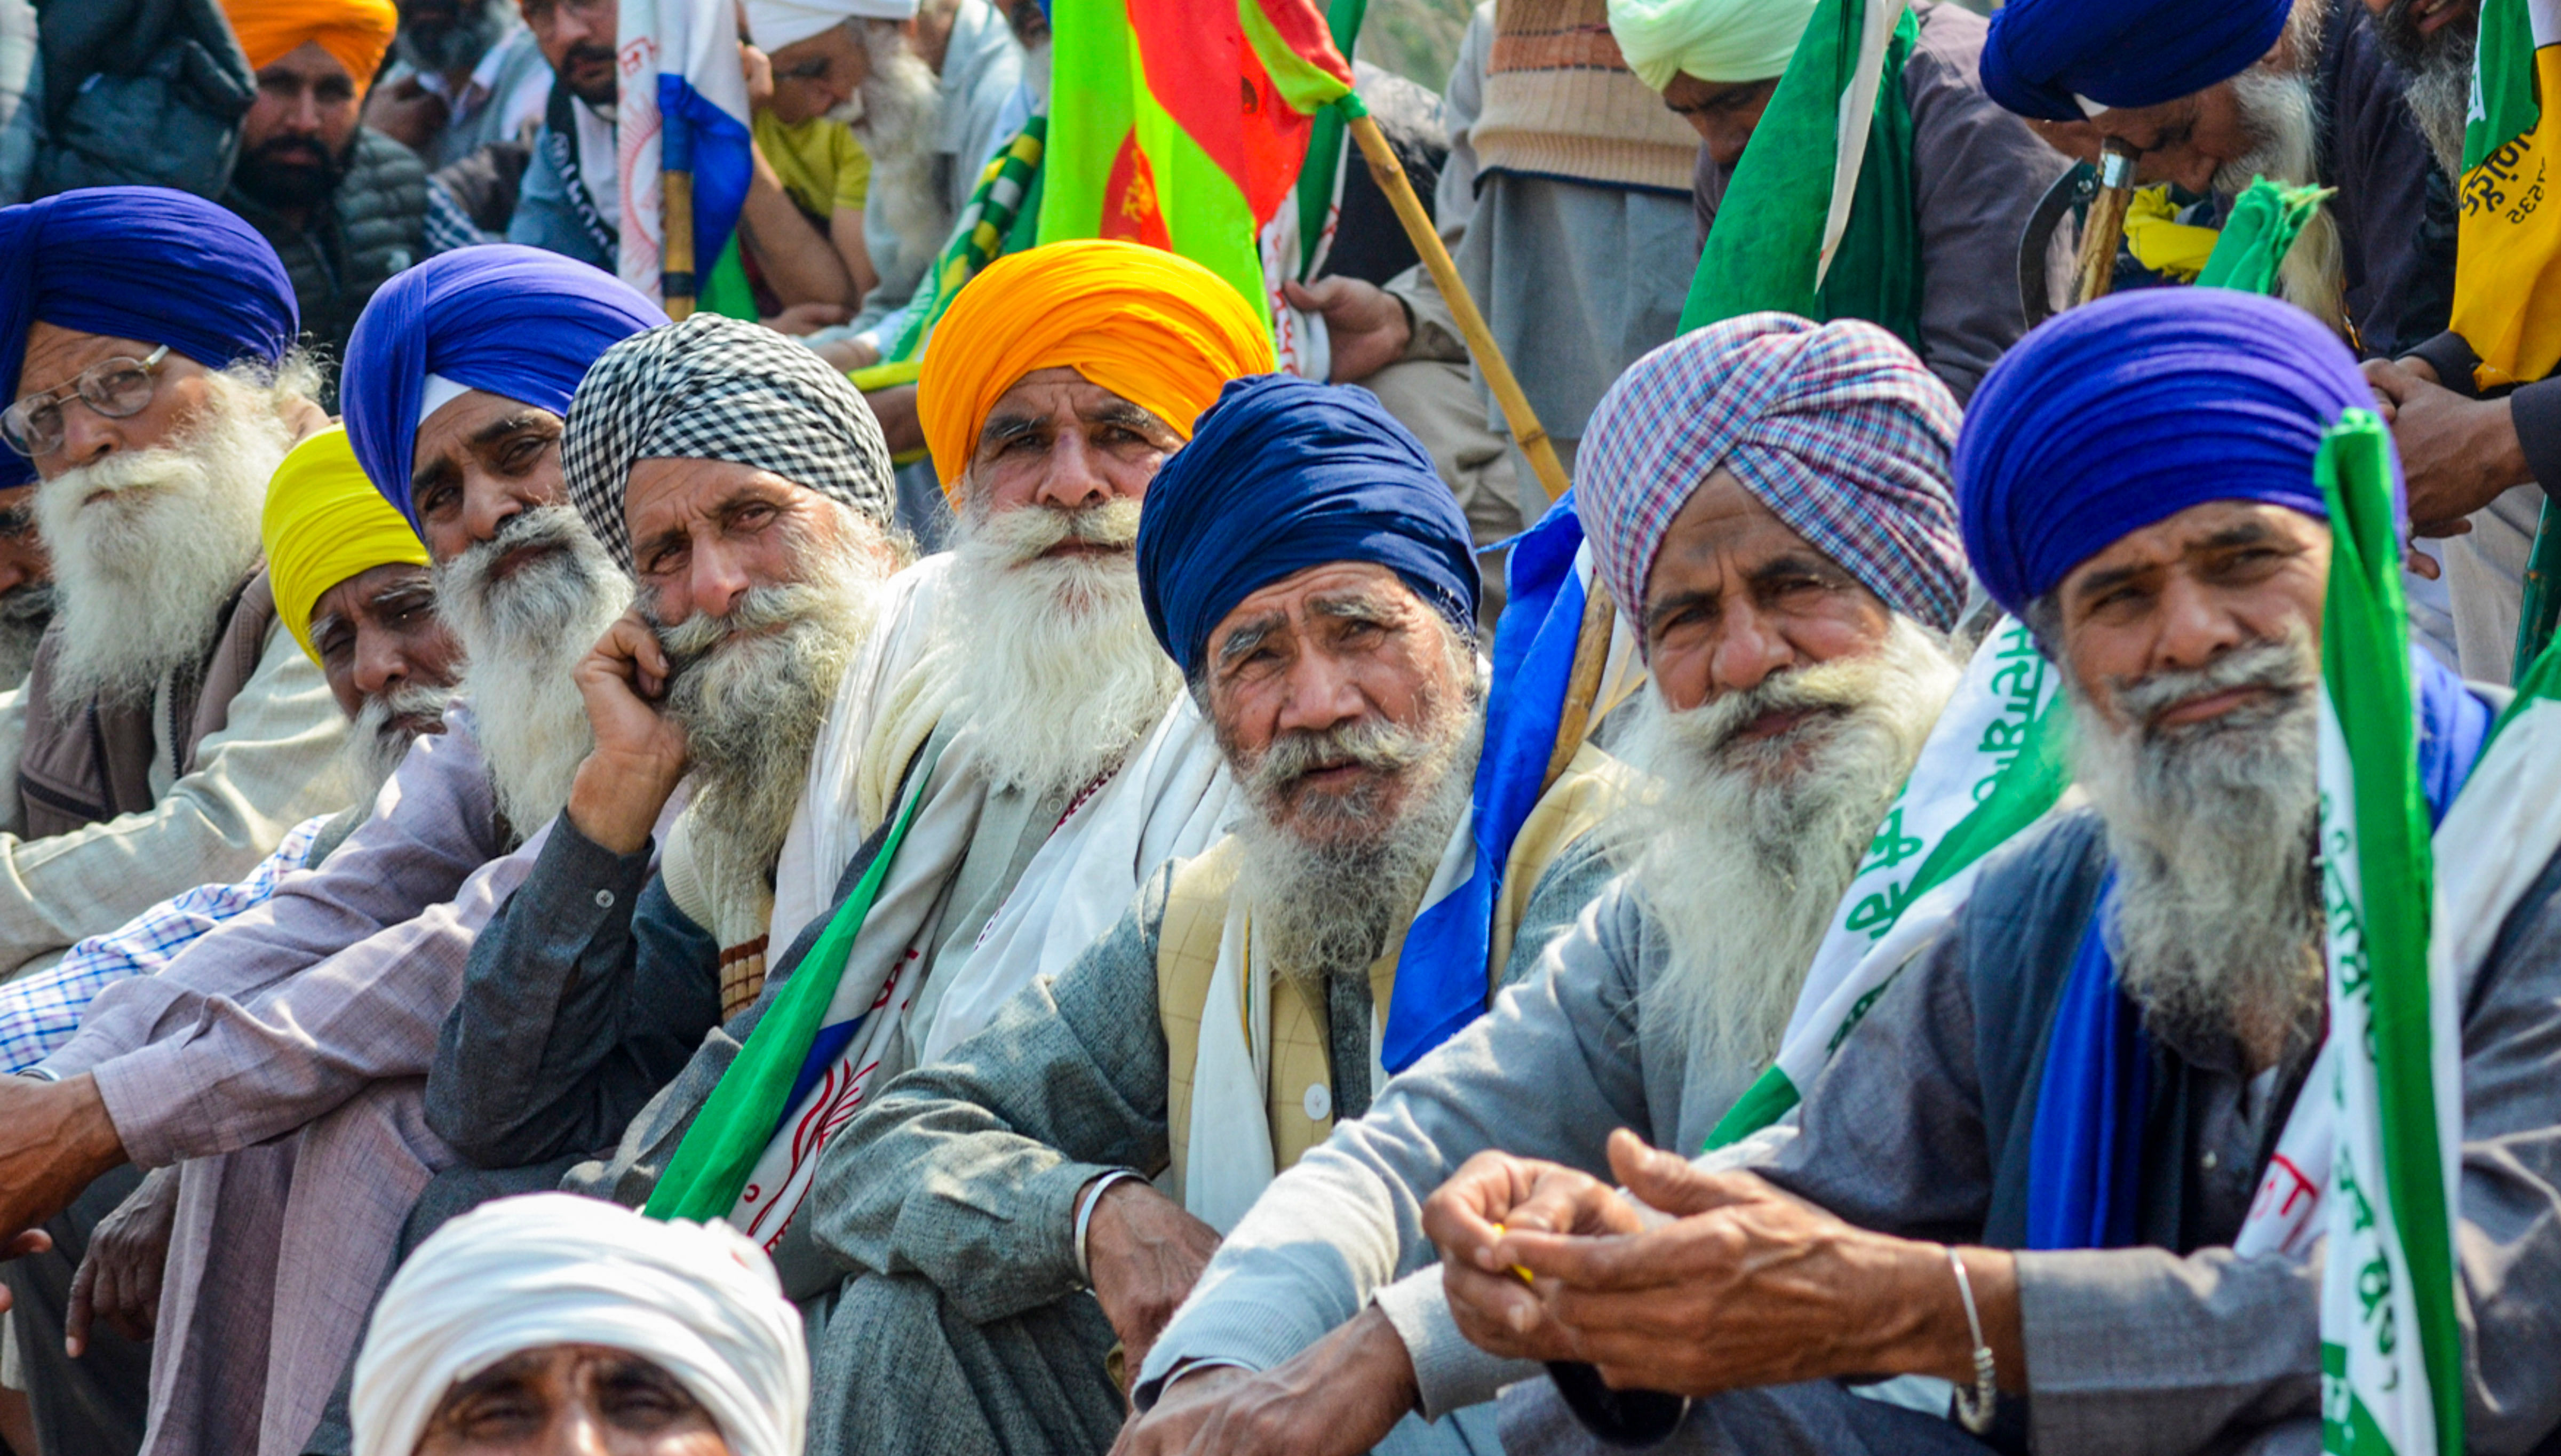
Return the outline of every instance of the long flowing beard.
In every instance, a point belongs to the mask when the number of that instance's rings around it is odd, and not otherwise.
[[[1073,512],[1029,507],[964,519],[952,547],[951,599],[967,608],[946,618],[938,646],[957,680],[951,713],[983,728],[983,761],[994,786],[1040,797],[1077,791],[1119,764],[1135,741],[1158,721],[1182,688],[1181,675],[1153,638],[1145,618],[1133,560],[1139,502],[1116,501]],[[1042,554],[1070,539],[1111,548],[1108,554],[1049,558]]]
[[[293,441],[272,398],[223,375],[213,375],[204,408],[171,446],[113,453],[98,463],[66,471],[40,485],[35,502],[39,525],[53,560],[62,642],[54,668],[53,691],[64,704],[90,698],[119,703],[146,698],[169,673],[201,663],[221,626],[223,608],[258,560],[265,485]]]
[[[699,612],[659,632],[674,665],[666,712],[686,728],[690,772],[696,783],[692,829],[714,876],[749,876],[768,882],[799,802],[812,751],[845,673],[872,631],[883,577],[882,563],[847,549],[805,542],[799,547],[803,581],[751,588],[724,617]],[[744,892],[746,885],[730,884],[723,892]]]
[[[2421,35],[2414,16],[2419,0],[2390,0],[2374,23],[2378,47],[2404,74],[2404,99],[2444,174],[2459,182],[2463,174],[2464,137],[2469,114],[2477,36],[2460,24],[2448,26],[2433,36]]]
[[[593,748],[593,731],[572,671],[630,602],[631,585],[569,506],[552,506],[521,512],[503,525],[494,540],[475,545],[434,571],[438,607],[467,655],[464,690],[502,816],[520,838],[548,822],[565,807],[579,766]],[[547,547],[503,578],[493,575],[502,558],[519,546]]]
[[[1692,1063],[1749,1073],[1774,1058],[1808,968],[1887,809],[1898,794],[1963,673],[1940,640],[1912,620],[1896,617],[1881,652],[1787,673],[1687,712],[1674,712],[1650,689],[1618,751],[1652,782],[1646,797],[1623,810],[1607,832],[1640,905],[1665,942],[1666,965],[1645,990],[1639,1013],[1647,1025],[1680,1027]],[[1735,739],[1736,730],[1771,711],[1819,710],[1791,732],[1759,743]]]
[[[366,698],[342,746],[342,758],[353,793],[352,802],[360,807],[372,804],[421,733],[437,730],[425,725],[441,725],[443,713],[454,690],[419,684],[404,684],[385,693]]]
[[[1239,884],[1250,889],[1256,940],[1278,970],[1315,989],[1331,976],[1364,976],[1399,920],[1415,913],[1469,800],[1482,734],[1481,696],[1472,652],[1451,632],[1453,655],[1463,656],[1463,691],[1427,698],[1416,728],[1373,719],[1317,732],[1284,732],[1250,762],[1220,733],[1250,809],[1235,828],[1243,863]],[[1377,775],[1349,794],[1319,796],[1298,782],[1313,770],[1348,763],[1367,765]]]
[[[831,109],[829,116],[851,127],[872,159],[873,183],[884,201],[884,218],[907,256],[933,257],[949,226],[936,173],[933,143],[942,107],[939,79],[895,24],[866,21],[859,31],[869,59],[869,72],[859,88],[859,101]]]
[[[2317,661],[2307,633],[2298,629],[2288,640],[2238,649],[2200,671],[2163,673],[2117,690],[2119,708],[2135,727],[2119,727],[2074,691],[2077,777],[2105,820],[2118,876],[2116,909],[2107,931],[2121,986],[2143,1010],[2148,1025],[2172,1037],[2229,1034],[2254,1042],[2301,1034],[2321,995],[2316,836]],[[2252,685],[2275,689],[2274,700],[2185,728],[2149,727],[2160,712],[2204,694]]]
[[[2236,198],[2257,176],[2297,187],[2317,181],[2318,111],[2310,78],[2257,66],[2232,78],[2235,98],[2256,141],[2251,150],[2218,171],[2213,186],[2218,195]],[[2280,263],[2279,282],[2283,296],[2337,331],[2344,332],[2344,254],[2334,222],[2325,210],[2316,211]]]

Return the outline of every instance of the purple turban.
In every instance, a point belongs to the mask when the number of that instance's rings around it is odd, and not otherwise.
[[[1596,409],[1576,457],[1577,499],[1600,572],[1630,620],[1641,619],[1646,584],[1670,522],[1713,471],[1723,466],[1785,523],[1896,610],[1946,630],[1956,624],[1965,596],[1965,567],[1952,487],[1951,457],[1961,411],[1952,394],[1900,340],[1872,323],[1845,319],[1819,325],[1786,313],[1764,312],[1737,317],[1685,335],[1641,358],[1615,384]]]
[[[2374,408],[2375,400],[2347,349],[2306,312],[2278,300],[2219,287],[2150,288],[2112,296],[2064,313],[2033,331],[1988,373],[1968,407],[1956,461],[1967,553],[1988,593],[2014,615],[2061,583],[2075,567],[2126,535],[2199,504],[2220,500],[2260,501],[2327,519],[2312,467],[2322,435],[2349,408]]]

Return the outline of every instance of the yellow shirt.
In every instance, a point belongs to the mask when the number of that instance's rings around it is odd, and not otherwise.
[[[867,197],[871,168],[868,154],[846,124],[818,116],[792,126],[779,122],[769,110],[761,110],[753,118],[752,138],[795,204],[813,217],[826,218],[839,209],[861,212]]]

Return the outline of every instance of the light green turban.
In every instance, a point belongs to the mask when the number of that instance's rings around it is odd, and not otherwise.
[[[1775,79],[1783,75],[1812,14],[1816,0],[1608,0],[1609,23],[1628,68],[1649,86],[1660,92],[1678,73],[1719,84]]]

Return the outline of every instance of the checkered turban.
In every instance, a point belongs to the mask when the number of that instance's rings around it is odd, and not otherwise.
[[[697,314],[680,323],[650,329],[616,343],[599,357],[578,387],[566,420],[562,462],[572,505],[625,571],[635,567],[624,508],[627,478],[635,461],[653,458],[717,460],[761,469],[852,507],[886,528],[892,522],[895,498],[890,457],[876,417],[850,383],[803,345],[758,325],[713,314]]]
[[[1951,457],[1961,414],[1955,399],[1906,346],[1881,327],[1852,319],[1820,324],[1781,312],[1740,316],[1685,335],[1641,358],[1613,386],[1596,410],[1576,452],[1577,500],[1600,571],[1630,620],[1641,618],[1645,587],[1669,524],[1715,469],[1725,467],[1781,520],[1900,612],[1947,630],[1956,624],[1966,593],[1965,561],[1953,493]]]

